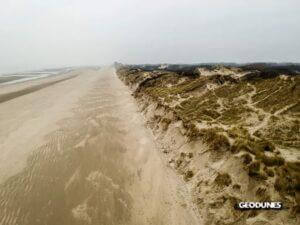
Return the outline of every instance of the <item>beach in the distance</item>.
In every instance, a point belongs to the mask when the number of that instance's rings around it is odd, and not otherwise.
[[[9,72],[0,72],[0,86],[8,85],[25,82],[37,79],[40,79],[52,76],[63,74],[71,71],[73,69],[69,67],[66,68],[52,69],[37,70],[33,71],[19,72],[11,73],[13,72],[7,73]]]

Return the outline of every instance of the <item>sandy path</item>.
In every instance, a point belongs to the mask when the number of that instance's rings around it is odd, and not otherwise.
[[[87,70],[80,72],[78,76],[30,93],[0,104],[0,225],[20,224],[25,225],[45,224],[54,225],[101,224],[105,225],[114,224],[134,224],[138,225],[147,224],[159,225],[194,224],[201,224],[200,220],[190,205],[186,189],[181,180],[161,161],[159,153],[156,149],[151,133],[143,125],[143,120],[128,90],[118,79],[114,74],[112,69],[104,69],[100,71]]]

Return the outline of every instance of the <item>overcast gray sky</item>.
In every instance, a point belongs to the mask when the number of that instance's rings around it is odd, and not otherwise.
[[[41,0],[1,0],[0,15],[0,71],[30,69],[69,65],[98,65],[119,61],[126,63],[151,63],[164,62],[175,63],[213,62],[284,61],[300,62],[300,0],[159,0]]]

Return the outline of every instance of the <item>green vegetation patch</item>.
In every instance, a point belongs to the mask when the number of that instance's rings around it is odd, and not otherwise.
[[[218,120],[224,124],[229,125],[235,124],[239,122],[240,122],[241,119],[245,118],[245,114],[247,114],[252,111],[252,110],[248,108],[243,106],[244,105],[237,105],[226,109],[222,112],[221,116]]]
[[[208,145],[210,150],[217,151],[223,151],[230,150],[230,145],[229,141],[227,137],[221,133],[223,130],[216,128],[203,129],[199,129],[193,124],[192,124],[188,127],[187,131],[187,135],[191,141],[199,139],[201,140]]]
[[[220,87],[215,90],[215,94],[217,97],[226,99],[230,102],[231,102],[235,99],[252,91],[254,89],[245,82],[240,82],[236,84],[224,85]]]
[[[179,95],[177,94],[182,95],[195,90],[198,88],[202,87],[206,84],[205,80],[200,78],[196,79],[190,79],[179,84],[176,83],[178,82],[180,77],[177,76],[176,79],[171,79],[170,77],[174,78],[175,77],[169,74],[150,82],[146,85],[145,90],[146,93],[151,96],[156,98],[159,97],[172,96]],[[168,84],[170,85],[172,86],[168,86]]]
[[[268,137],[269,140],[271,140],[278,145],[282,146],[283,147],[295,148],[300,149],[300,124],[299,120],[295,119],[292,119],[288,120],[285,118],[281,118],[279,119],[274,121],[271,120],[269,124],[268,125],[269,129],[265,129],[263,132],[264,136]]]
[[[190,120],[200,121],[204,120],[205,121],[211,121],[216,119],[221,116],[220,115],[216,110],[221,106],[213,99],[207,99],[203,97],[192,97],[187,100],[183,101],[180,105],[175,108],[177,115],[185,121],[192,121]]]
[[[283,79],[279,77],[272,79],[265,79],[257,81],[253,83],[257,90],[257,94],[252,97],[254,103],[255,101],[257,106],[269,112],[274,113],[277,111],[282,109],[287,106],[299,104],[300,94],[300,77],[298,76],[291,78]]]
[[[232,181],[232,180],[229,174],[226,173],[222,174],[220,172],[220,175],[219,173],[215,179],[215,183],[220,186],[222,187],[231,185]]]

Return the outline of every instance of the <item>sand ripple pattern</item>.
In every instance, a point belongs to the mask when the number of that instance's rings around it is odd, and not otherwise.
[[[53,225],[106,224],[126,224],[130,219],[130,209],[132,205],[132,200],[125,187],[131,182],[133,176],[125,164],[123,155],[126,151],[123,144],[126,140],[126,131],[122,126],[124,119],[120,118],[121,105],[125,103],[118,101],[118,93],[110,93],[109,84],[100,79],[87,96],[82,97],[72,117],[59,121],[60,128],[47,136],[46,143],[35,150],[27,160],[27,166],[21,172],[2,183],[0,187],[0,225],[27,225],[46,224]]]

